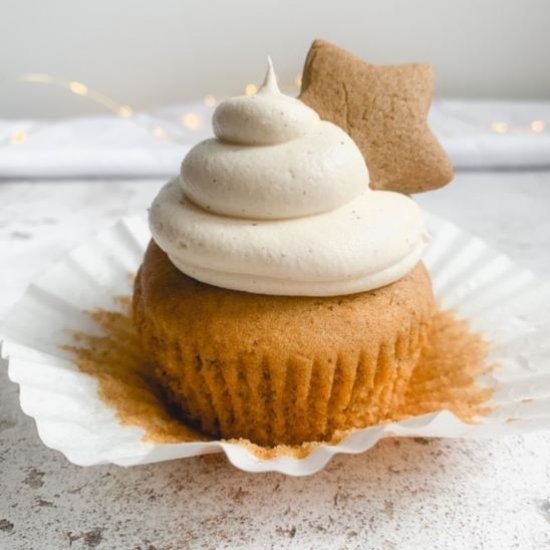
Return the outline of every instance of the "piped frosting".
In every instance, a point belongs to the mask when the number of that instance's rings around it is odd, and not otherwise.
[[[265,219],[283,219],[310,215],[331,210],[347,202],[368,188],[368,171],[361,153],[355,144],[345,132],[332,123],[321,121],[315,112],[297,99],[281,94],[271,64],[263,85],[255,96],[241,96],[224,101],[217,108],[213,117],[213,126],[217,139],[206,140],[192,149],[182,163],[180,183],[187,197],[206,210],[228,216]]]
[[[320,120],[316,113],[298,100],[281,94],[270,62],[264,83],[256,95],[235,97],[221,103],[214,113],[213,124],[216,137],[196,145],[183,161],[180,176],[167,184],[156,198],[150,211],[150,225],[154,238],[178,269],[201,281],[225,288],[264,294],[326,296],[362,292],[388,284],[407,274],[419,260],[427,239],[420,210],[410,198],[396,193],[370,190],[368,171],[362,154],[348,135],[332,123]]]

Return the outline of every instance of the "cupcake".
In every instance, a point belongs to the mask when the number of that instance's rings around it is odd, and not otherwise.
[[[280,93],[271,64],[263,84],[256,95],[237,97],[220,103],[213,116],[214,137],[195,146],[183,161],[180,176],[167,183],[153,202],[148,218],[153,237],[136,278],[133,305],[136,326],[154,365],[155,376],[170,402],[188,422],[213,437],[247,439],[262,446],[329,440],[338,432],[383,422],[391,410],[401,401],[427,335],[435,306],[430,278],[420,259],[427,240],[420,209],[409,197],[395,192],[370,190],[367,164],[353,140],[335,124],[320,119],[316,112],[299,100]]]

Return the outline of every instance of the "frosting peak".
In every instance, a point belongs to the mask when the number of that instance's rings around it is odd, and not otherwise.
[[[275,93],[281,93],[278,85],[271,57],[267,55],[267,60],[268,68],[261,87],[260,88],[257,93],[262,93],[266,92]]]
[[[268,59],[268,69],[263,85],[255,95],[232,98],[221,103],[213,115],[215,137],[193,147],[182,163],[180,176],[167,184],[155,200],[150,211],[150,227],[155,240],[181,271],[201,281],[229,289],[279,295],[329,296],[365,291],[391,283],[408,273],[419,260],[425,244],[425,232],[419,207],[410,199],[394,192],[370,191],[368,171],[361,152],[349,136],[334,124],[321,120],[315,112],[298,100],[282,94],[278,87],[272,65]]]
[[[251,96],[239,96],[223,101],[217,108],[213,116],[213,129],[217,138],[228,143],[247,145],[272,145],[289,141],[306,135],[319,120],[317,113],[297,99],[285,95],[280,92],[270,58],[268,58],[268,69],[263,83],[257,93]]]

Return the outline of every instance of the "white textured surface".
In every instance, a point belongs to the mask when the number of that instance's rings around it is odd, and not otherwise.
[[[2,371],[0,385],[0,548],[102,548],[161,549],[193,547],[220,548],[405,548],[540,549],[550,546],[550,436],[536,435],[484,442],[387,440],[365,455],[336,458],[325,471],[311,478],[291,479],[275,474],[246,475],[214,457],[139,467],[128,470],[112,467],[83,469],[69,465],[61,456],[41,446],[31,421],[18,410],[15,386],[8,383]],[[15,301],[28,281],[84,236],[106,226],[125,213],[146,206],[161,182],[27,183],[0,184],[1,248],[9,269],[2,269],[0,313]],[[546,215],[550,206],[550,174],[540,173],[459,175],[451,188],[419,199],[424,205],[474,231],[540,275],[550,276],[550,221]]]

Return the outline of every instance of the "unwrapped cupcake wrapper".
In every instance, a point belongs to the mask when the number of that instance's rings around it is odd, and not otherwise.
[[[406,420],[353,431],[339,444],[321,444],[303,458],[288,456],[284,449],[263,459],[248,446],[238,442],[212,441],[166,444],[145,442],[143,429],[121,424],[114,409],[109,408],[99,397],[97,380],[79,371],[65,346],[74,344],[74,332],[99,333],[99,328],[85,312],[96,308],[113,309],[113,296],[131,295],[133,276],[140,264],[150,236],[145,217],[126,218],[109,230],[95,237],[69,254],[29,288],[1,326],[2,356],[9,358],[9,377],[20,385],[20,400],[23,411],[35,419],[39,435],[46,445],[60,451],[72,462],[82,465],[113,463],[128,466],[223,451],[234,465],[246,471],[277,471],[291,475],[311,474],[323,468],[334,454],[364,452],[385,436],[407,436],[483,438],[550,428],[550,285],[539,283],[529,271],[519,268],[507,257],[490,249],[483,241],[432,215],[426,215],[432,240],[423,259],[431,273],[437,298],[442,309],[454,309],[458,316],[469,320],[473,331],[483,333],[490,345],[489,364],[499,365],[480,382],[493,390],[489,413],[468,425],[446,410]]]
[[[187,355],[174,341],[164,355],[186,365],[177,379],[158,366],[157,375],[164,388],[177,387],[177,396],[168,392],[172,402],[207,433],[221,432],[228,438],[244,438],[266,447],[280,441],[290,445],[298,445],[305,441],[326,441],[336,432],[364,426],[380,424],[404,395],[421,350],[421,336],[418,328],[408,338],[400,334],[392,346],[385,344],[375,353],[371,350],[357,353],[355,359],[335,353],[330,358],[292,358],[285,360],[279,358],[265,357],[235,361],[211,360],[211,349],[202,354],[195,346]],[[171,335],[157,331],[152,338],[169,343]]]

